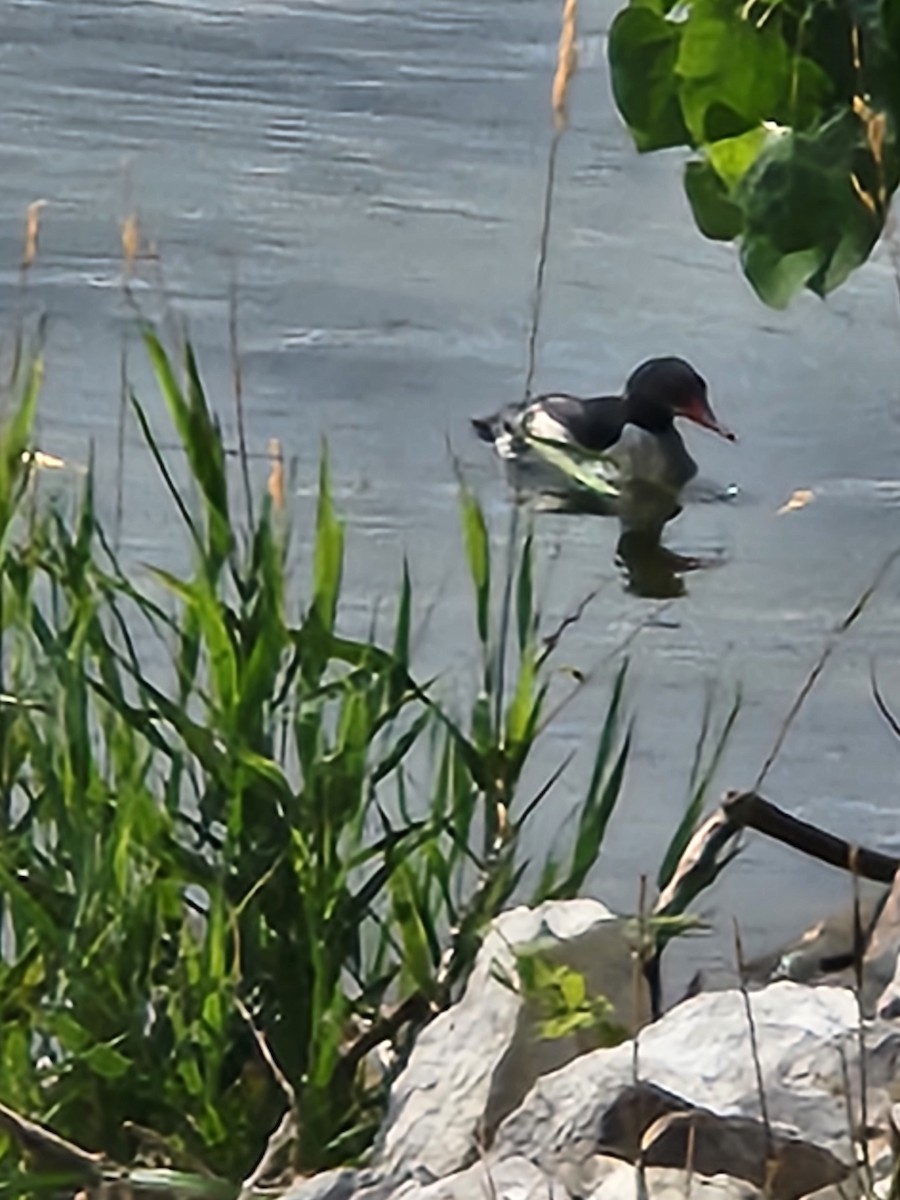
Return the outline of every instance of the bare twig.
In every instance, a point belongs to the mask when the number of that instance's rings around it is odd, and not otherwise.
[[[685,1186],[685,1197],[689,1199],[692,1189],[696,1148],[696,1126],[693,1120],[689,1127],[685,1168],[686,1173]]]
[[[850,868],[853,887],[853,956],[854,994],[857,1006],[857,1030],[860,1088],[860,1142],[864,1175],[867,1186],[867,1194],[873,1194],[874,1179],[868,1144],[868,1113],[867,1092],[868,1088],[863,1005],[863,972],[866,941],[861,920],[858,860],[860,850],[854,845],[850,852]]]
[[[891,884],[900,865],[900,858],[879,851],[856,846],[784,811],[755,793],[731,793],[726,796],[723,808],[734,823],[743,827],[751,828],[829,865],[846,870],[854,869],[852,858],[855,853],[855,868],[861,876],[874,881]]]
[[[660,894],[654,907],[654,915],[670,915],[683,912],[697,894],[710,884],[718,873],[721,853],[737,834],[741,827],[723,805],[697,828],[684,850],[669,883]]]
[[[588,592],[581,600],[572,611],[564,616],[554,630],[543,638],[543,645],[540,653],[537,658],[536,666],[540,667],[555,650],[566,631],[572,626],[578,623],[589,605],[598,595],[602,589],[598,587]]]
[[[435,1010],[432,1004],[423,992],[415,992],[393,1010],[381,1016],[366,1029],[343,1051],[338,1069],[349,1077],[354,1074],[359,1064],[365,1056],[383,1042],[392,1040],[403,1027],[410,1024],[415,1024],[428,1018]]]
[[[254,528],[254,518],[252,489],[250,479],[243,399],[243,373],[239,349],[238,328],[238,291],[236,268],[232,274],[229,298],[229,341],[233,387],[239,445],[239,453],[249,527]]]
[[[564,757],[545,782],[526,805],[522,813],[516,817],[515,824],[517,829],[521,829],[528,819],[559,780],[568,768],[575,756],[577,750],[573,749]]]
[[[641,1030],[639,1002],[640,972],[641,960],[643,956],[643,944],[645,924],[646,884],[646,876],[642,874],[640,882],[638,914],[639,924],[639,950],[635,961],[634,1034],[632,1042],[632,1084],[639,1098],[639,1104],[642,1110],[644,1096],[639,1087],[639,1042]],[[648,1196],[643,1139],[642,1136],[639,1140],[635,1162],[636,1190],[637,1200],[643,1200]],[[639,1129],[643,1132],[645,1127],[644,1112],[639,1113]]]
[[[740,989],[745,1009],[759,1100],[761,1117],[764,1128],[764,1149],[763,1178],[769,1178],[770,1166],[775,1159],[772,1135],[765,1092],[757,1034],[746,977],[746,967],[738,922],[734,919],[734,939]]]
[[[543,216],[540,239],[535,288],[532,301],[531,322],[529,333],[527,367],[524,395],[525,402],[531,400],[536,364],[537,342],[541,315],[544,281],[548,254],[558,149],[562,135],[562,130],[557,130],[554,134],[549,151],[543,207]]]
[[[276,1061],[265,1037],[256,1024],[248,1008],[239,997],[235,997],[235,1007],[250,1029],[259,1052],[288,1101],[288,1105],[277,1127],[270,1136],[260,1161],[248,1177],[242,1182],[238,1200],[246,1200],[281,1162],[283,1153],[300,1143],[300,1123],[295,1090]]]
[[[563,0],[563,10],[556,70],[552,87],[552,104],[555,127],[559,132],[566,128],[568,121],[568,92],[571,81],[575,74],[578,60],[576,44],[577,26],[577,8],[578,0]]]
[[[41,212],[48,202],[41,198],[29,204],[26,211],[25,232],[23,242],[23,253],[21,261],[22,283],[37,257],[41,216]]]
[[[729,792],[721,805],[696,831],[684,851],[670,882],[660,895],[654,908],[654,915],[666,915],[683,911],[693,898],[709,884],[719,868],[721,852],[741,830],[752,829],[834,867],[850,871],[853,854],[857,872],[863,877],[877,882],[891,884],[900,865],[900,858],[876,850],[853,846],[846,841],[782,810],[758,794]]]
[[[873,699],[879,712],[896,737],[900,738],[900,722],[888,705],[881,691],[877,680],[875,661],[873,657],[870,661],[870,682]]]
[[[119,551],[124,515],[124,484],[125,432],[129,399],[128,368],[128,333],[126,324],[123,320],[121,334],[119,372],[119,402],[117,418],[117,443],[115,493],[115,511],[113,545]],[[139,221],[136,213],[132,212],[124,218],[121,229],[122,261],[122,294],[123,306],[126,310],[135,307],[130,284],[133,267],[140,250],[141,239]]]
[[[758,774],[751,790],[758,791],[781,751],[790,729],[842,638],[861,616],[888,573],[900,556],[900,547],[896,547],[884,560],[869,583],[845,617],[835,626],[789,708],[779,729],[773,745]]]
[[[657,898],[652,915],[665,917],[683,913],[698,895],[713,883],[723,868],[737,852],[734,842],[743,830],[752,829],[800,851],[817,860],[877,882],[891,884],[900,866],[900,859],[882,852],[857,846],[785,812],[758,794],[729,792],[719,807],[696,830],[679,859],[670,881]],[[648,962],[645,972],[650,987],[652,1011],[655,1019],[661,1014],[660,960],[665,941],[659,938],[655,955]]]
[[[89,1152],[76,1144],[61,1137],[45,1126],[21,1116],[11,1108],[0,1102],[0,1129],[6,1130],[19,1144],[22,1148],[38,1162],[56,1170],[71,1171],[86,1181],[98,1184],[110,1169],[122,1171],[102,1154]]]
[[[645,981],[643,969],[650,947],[648,939],[647,908],[647,875],[642,873],[640,877],[637,920],[638,930],[637,945],[633,953],[632,999],[633,1009],[633,1023],[636,1033],[642,1026],[645,1009],[643,1001],[643,992]],[[633,1082],[637,1082],[636,1077]]]
[[[575,684],[542,719],[538,726],[538,734],[544,732],[559,716],[571,702],[595,676],[599,667],[610,662],[623,653],[642,631],[657,620],[661,612],[670,607],[670,603],[666,602],[637,622],[621,640],[604,655],[599,664],[586,673],[577,675]]]
[[[843,1044],[840,1044],[838,1050],[842,1081],[842,1091],[845,1101],[845,1107],[848,1131],[851,1141],[851,1168],[857,1193],[862,1196],[867,1194],[861,1177],[858,1160],[855,1150],[855,1143],[857,1139],[857,1132],[853,1109],[852,1091],[849,1071],[846,1054]]]
[[[237,1200],[249,1200],[264,1181],[280,1163],[282,1154],[299,1140],[299,1127],[296,1112],[290,1107],[284,1113],[278,1126],[270,1136],[265,1150],[257,1166],[242,1183]]]
[[[284,459],[280,441],[276,437],[269,440],[270,468],[267,484],[267,491],[272,503],[274,512],[279,515],[283,513],[285,505]],[[246,467],[246,458],[243,459],[245,469]]]
[[[251,1013],[240,997],[235,997],[234,1003],[240,1015],[249,1028],[262,1058],[270,1070],[276,1082],[285,1095],[290,1105],[295,1108],[297,1102],[295,1090],[275,1059],[273,1054],[264,1035],[255,1022]]]
[[[576,35],[577,0],[564,0],[556,70],[552,90],[552,105],[555,128],[548,155],[541,230],[535,289],[533,295],[528,347],[528,362],[524,392],[525,401],[530,401],[536,366],[536,353],[552,217],[552,210],[559,145],[568,121],[568,89],[577,66]]]

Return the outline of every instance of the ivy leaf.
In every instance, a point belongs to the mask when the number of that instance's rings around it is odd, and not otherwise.
[[[759,30],[736,11],[726,16],[693,12],[685,25],[677,60],[676,71],[681,81],[679,95],[685,122],[695,142],[699,144],[735,136],[776,117],[789,93],[791,81],[790,59],[786,45],[775,29]]]
[[[678,96],[678,81],[675,73],[683,27],[668,20],[652,8],[644,6],[632,6],[621,11],[614,20],[609,34],[609,56],[613,94],[619,109],[628,125],[639,151],[644,152],[683,144],[689,140]]]
[[[790,134],[770,144],[749,173],[741,189],[746,226],[741,258],[746,275],[762,299],[774,307],[784,307],[799,288],[805,286],[823,296],[836,287],[858,266],[867,259],[883,227],[884,214],[859,181],[866,150],[863,125],[852,114],[842,114],[815,134]]]
[[[708,160],[693,160],[685,166],[684,187],[698,227],[705,236],[713,240],[733,241],[743,230],[743,214],[740,206],[729,198],[728,189],[714,170]]]
[[[756,162],[765,146],[779,135],[770,129],[760,125],[738,136],[719,140],[707,146],[706,151],[709,162],[730,193],[733,193],[752,165]]]

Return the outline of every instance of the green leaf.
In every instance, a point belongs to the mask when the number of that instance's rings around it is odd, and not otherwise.
[[[533,535],[529,532],[524,542],[521,554],[518,576],[517,597],[517,615],[518,635],[520,654],[524,655],[527,647],[534,636],[536,620],[534,610],[533,585]]]
[[[791,63],[787,48],[778,31],[769,24],[761,28],[742,17],[737,9],[730,12],[718,6],[712,14],[703,6],[692,9],[684,25],[675,70],[680,79],[679,95],[685,122],[696,145],[733,137],[752,129],[764,121],[776,119],[791,90]]]
[[[571,863],[564,879],[553,887],[552,898],[570,898],[577,895],[586,877],[598,858],[608,824],[620,796],[630,750],[631,728],[627,729],[616,754],[613,748],[620,734],[622,702],[628,663],[624,661],[617,674],[597,748],[593,769],[586,796],[580,809],[578,827]]]
[[[710,724],[712,699],[710,695],[707,700],[689,783],[690,793],[684,814],[669,843],[657,876],[657,884],[660,891],[668,885],[686,848],[700,821],[707,792],[726,748],[742,705],[742,696],[738,691],[717,738],[708,762],[703,765]]]
[[[400,863],[395,869],[390,879],[390,889],[394,918],[398,925],[403,947],[403,968],[416,988],[428,994],[433,987],[433,966],[427,933],[417,904],[411,871],[405,863]]]
[[[697,226],[706,237],[715,240],[730,241],[739,236],[743,229],[744,221],[741,207],[729,198],[727,188],[708,161],[692,160],[685,165],[684,186]]]
[[[679,101],[675,71],[683,29],[682,25],[669,21],[651,7],[632,5],[619,12],[612,23],[609,36],[609,58],[613,93],[620,112],[628,125],[639,151],[644,152],[684,144],[690,140]]]
[[[786,253],[780,250],[766,234],[758,232],[747,237],[743,245],[741,256],[744,272],[760,298],[773,309],[784,309],[797,292],[801,290],[822,269],[824,253],[818,246]]]
[[[151,567],[153,575],[174,594],[181,598],[196,618],[196,627],[205,645],[215,697],[221,713],[226,716],[232,714],[237,698],[238,669],[235,647],[225,617],[223,607],[204,574],[196,583],[187,583],[167,571]]]
[[[159,338],[151,328],[144,326],[143,337],[159,388],[186,454],[191,471],[204,500],[208,534],[206,565],[211,577],[215,577],[231,547],[232,538],[229,512],[224,450],[219,427],[209,411],[193,351],[189,343],[185,347],[185,365],[189,392],[186,398],[177,380],[169,358]]]
[[[900,0],[882,0],[881,11],[885,36],[889,47],[894,56],[900,59]]]
[[[463,534],[470,575],[475,589],[478,633],[483,646],[487,644],[489,631],[490,596],[490,558],[488,533],[483,511],[476,498],[466,486],[462,484],[460,504]]]
[[[410,651],[411,596],[412,592],[408,560],[404,557],[402,582],[395,630],[393,651],[396,661],[405,668],[409,668]]]
[[[332,501],[327,451],[323,448],[320,470],[313,572],[313,608],[325,632],[331,635],[334,626],[343,570],[344,530],[342,522],[337,518]]]
[[[12,516],[21,486],[27,476],[28,468],[22,459],[31,439],[43,375],[43,358],[35,353],[28,359],[23,383],[11,415],[0,427],[0,540],[4,536]]]
[[[420,713],[413,723],[394,743],[372,770],[371,775],[372,784],[376,785],[394,772],[418,740],[422,732],[432,720],[432,713],[427,708],[424,712]]]
[[[739,188],[746,219],[746,232],[742,248],[743,270],[761,298],[774,307],[784,307],[796,291],[805,286],[823,296],[844,280],[854,268],[866,260],[884,224],[884,214],[871,199],[867,206],[853,185],[852,180],[876,190],[865,171],[872,166],[864,128],[856,116],[843,114],[812,134],[788,134],[769,143]],[[896,164],[894,160],[888,184],[896,187]]]
[[[734,191],[767,144],[778,135],[760,126],[735,137],[722,139],[708,144],[705,148],[709,162],[730,193]]]
[[[89,1050],[80,1054],[79,1059],[80,1063],[102,1077],[113,1080],[123,1077],[133,1066],[131,1060],[119,1051],[112,1042],[92,1046]],[[124,1039],[120,1038],[115,1040],[120,1043]]]

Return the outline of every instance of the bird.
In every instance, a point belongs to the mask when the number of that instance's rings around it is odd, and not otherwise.
[[[577,472],[560,471],[559,451],[575,452],[576,457],[589,458],[616,493],[635,488],[646,488],[676,497],[699,470],[673,422],[681,416],[733,442],[736,436],[717,419],[709,403],[706,380],[683,358],[668,356],[646,359],[628,377],[622,395],[582,398],[564,393],[545,394],[518,405],[509,406],[488,417],[471,419],[478,438],[493,445],[499,457],[518,469],[534,466],[562,473],[562,491],[579,490],[580,478]]]

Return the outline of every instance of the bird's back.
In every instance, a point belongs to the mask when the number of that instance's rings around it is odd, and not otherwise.
[[[551,440],[574,442],[588,451],[599,453],[608,450],[620,437],[624,421],[623,405],[619,397],[604,396],[582,399],[566,394],[550,394],[538,398],[527,410],[528,430],[535,436]]]

